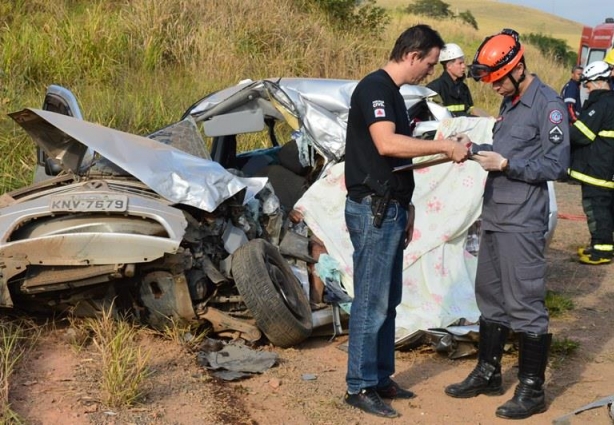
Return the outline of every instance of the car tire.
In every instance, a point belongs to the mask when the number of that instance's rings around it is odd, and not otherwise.
[[[263,239],[253,239],[242,246],[233,254],[231,267],[234,280],[238,290],[259,327],[273,345],[285,348],[298,344],[311,335],[312,329],[312,315],[309,301],[297,278],[293,273],[288,263],[281,255],[277,247]]]

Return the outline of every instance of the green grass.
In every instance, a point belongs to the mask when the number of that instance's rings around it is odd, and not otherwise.
[[[551,355],[567,356],[572,354],[580,347],[580,343],[571,339],[565,337],[561,339],[554,338],[551,344],[550,351]]]
[[[572,339],[565,337],[563,338],[553,338],[550,348],[549,354],[551,367],[555,369],[562,366],[566,359],[572,355],[577,351],[580,346],[580,343]]]
[[[572,298],[554,291],[548,290],[546,293],[546,298],[545,303],[550,317],[558,317],[562,316],[566,313],[574,309],[574,303]]]

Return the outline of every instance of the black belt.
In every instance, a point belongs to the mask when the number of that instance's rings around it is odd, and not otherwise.
[[[378,200],[382,198],[383,197],[374,194],[370,194],[365,196],[356,198],[357,197],[352,196],[348,196],[348,198],[354,202],[359,203],[363,203],[361,202],[365,199],[370,199],[371,203],[371,204]],[[389,204],[393,204],[395,203],[401,206],[405,204],[401,202],[396,199],[392,198],[389,200]]]

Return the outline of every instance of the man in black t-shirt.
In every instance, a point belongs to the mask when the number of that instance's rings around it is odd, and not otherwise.
[[[362,79],[352,94],[347,128],[345,161],[345,180],[348,193],[345,209],[346,223],[354,249],[353,260],[354,296],[350,313],[346,403],[369,413],[385,417],[395,417],[399,414],[391,407],[383,402],[382,398],[413,398],[413,392],[401,388],[390,377],[394,372],[394,347],[396,307],[401,303],[403,262],[403,251],[412,238],[414,215],[410,202],[414,188],[414,180],[412,171],[393,173],[394,167],[412,162],[410,158],[433,154],[443,154],[456,163],[467,159],[469,153],[462,136],[456,139],[426,140],[413,138],[407,110],[399,88],[404,84],[417,84],[432,73],[444,43],[439,34],[427,25],[418,25],[409,28],[399,36],[385,66]]]

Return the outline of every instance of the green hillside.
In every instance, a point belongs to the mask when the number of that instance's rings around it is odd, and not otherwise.
[[[459,43],[470,57],[484,37],[506,27],[573,40],[581,25],[542,13],[489,0],[448,0],[456,13],[468,10],[478,19],[479,31],[457,20],[435,20],[400,12],[408,3],[398,0],[379,0],[377,4],[387,9],[391,19],[385,28],[358,30],[350,25],[338,26],[310,0],[176,0],[30,0],[26,1],[0,0],[0,150],[0,192],[22,186],[30,181],[35,156],[33,142],[5,114],[27,107],[40,108],[47,85],[60,84],[75,92],[85,119],[128,132],[146,134],[177,120],[188,106],[206,94],[249,78],[286,77],[359,78],[384,64],[396,37],[411,24],[426,23],[437,29],[446,40]],[[528,68],[558,90],[568,78],[569,71],[549,58],[543,57],[537,48],[527,45],[526,52]],[[469,81],[476,104],[492,113],[496,112],[500,99],[489,86]]]
[[[538,33],[560,39],[565,40],[572,50],[576,51],[578,47],[583,24],[552,15],[539,10],[507,3],[497,0],[442,0],[450,6],[450,10],[456,14],[469,10],[476,19],[480,32],[485,34],[497,32],[504,28],[513,28],[521,34],[526,33]],[[384,7],[392,9],[405,7],[414,0],[378,0],[378,4]]]

